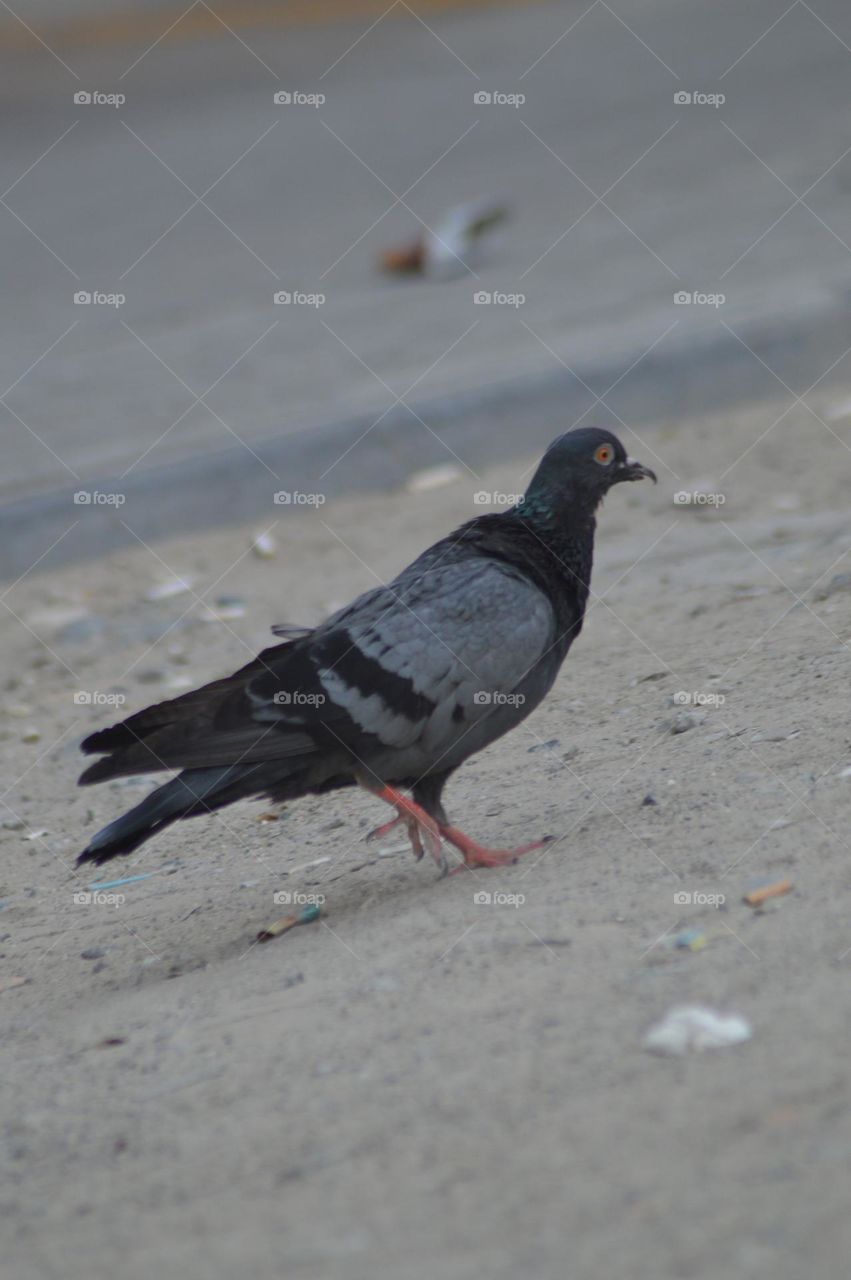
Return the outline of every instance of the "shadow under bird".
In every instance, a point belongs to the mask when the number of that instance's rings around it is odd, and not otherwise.
[[[507,511],[479,515],[430,547],[388,584],[366,592],[314,629],[273,628],[286,641],[267,649],[234,674],[140,712],[83,740],[83,752],[102,755],[81,774],[81,785],[166,769],[180,772],[94,836],[77,861],[101,863],[131,851],[176,820],[207,814],[241,799],[262,796],[275,803],[358,784],[395,808],[397,816],[371,834],[375,836],[403,825],[418,859],[427,850],[446,873],[445,843],[455,846],[467,867],[498,867],[545,843],[547,838],[512,849],[485,848],[450,823],[440,798],[449,776],[468,758],[522,722],[545,698],[583,621],[591,577],[596,508],[612,485],[656,475],[628,457],[619,439],[605,430],[581,427],[559,436],[546,451],[521,502]]]

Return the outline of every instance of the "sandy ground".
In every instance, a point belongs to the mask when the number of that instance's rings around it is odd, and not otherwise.
[[[74,692],[124,695],[127,712],[247,661],[275,622],[313,622],[474,512],[473,491],[521,489],[525,462],[427,492],[386,494],[291,515],[273,507],[247,529],[145,547],[57,575],[33,573],[7,593],[1,623],[4,796],[0,925],[3,1125],[2,1258],[15,1277],[258,1276],[473,1280],[523,1277],[837,1277],[847,1275],[849,1156],[848,976],[851,965],[848,687],[851,592],[828,584],[851,567],[847,483],[851,418],[822,423],[799,405],[760,439],[787,405],[764,404],[735,416],[658,426],[628,448],[659,471],[660,484],[613,492],[600,516],[593,607],[553,694],[525,725],[464,767],[447,790],[450,814],[492,844],[550,831],[562,839],[514,867],[442,879],[391,840],[381,856],[362,836],[385,812],[360,794],[302,801],[268,822],[252,804],[179,826],[100,874],[74,874],[73,859],[88,833],[143,795],[145,780],[77,790],[79,737],[116,717],[112,706],[74,704]],[[674,1060],[642,1050],[644,1031],[673,1004],[702,1001],[753,1022],[749,1044]],[[259,946],[257,930],[284,913],[274,893],[324,894],[322,920]],[[741,897],[760,877],[792,879],[795,891],[757,913]],[[74,902],[91,882],[155,872],[121,889],[121,904]],[[193,592],[152,603],[147,590],[172,573],[192,575]],[[248,551],[251,533],[276,522],[277,556],[262,561]],[[725,494],[723,507],[675,505],[673,493],[698,487]],[[695,953],[669,944],[684,929],[698,930],[707,944]],[[522,903],[476,903],[479,891],[523,896]],[[677,902],[681,893],[725,896],[721,906]],[[679,691],[716,697],[699,708],[673,703]]]

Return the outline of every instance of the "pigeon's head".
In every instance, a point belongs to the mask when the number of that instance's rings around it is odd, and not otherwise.
[[[611,431],[595,428],[579,428],[564,433],[551,444],[544,455],[527,489],[524,502],[520,507],[532,510],[541,505],[550,505],[557,508],[563,504],[586,506],[593,510],[614,484],[648,478],[657,481],[653,471],[628,456],[621,442]]]

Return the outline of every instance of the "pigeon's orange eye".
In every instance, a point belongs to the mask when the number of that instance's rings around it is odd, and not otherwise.
[[[614,451],[611,445],[607,444],[603,444],[597,448],[594,455],[594,459],[599,463],[603,465],[608,465],[613,461],[614,455]]]

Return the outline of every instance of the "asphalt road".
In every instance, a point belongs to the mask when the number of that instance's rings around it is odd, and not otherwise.
[[[642,352],[684,350],[713,334],[746,336],[755,324],[835,305],[849,281],[848,189],[851,184],[851,11],[839,0],[752,3],[640,0],[628,8],[583,2],[419,15],[399,4],[382,21],[273,32],[249,28],[203,40],[164,39],[154,46],[3,56],[0,93],[6,125],[0,165],[0,230],[6,304],[0,316],[0,427],[4,443],[0,498],[8,501],[238,446],[246,465],[264,471],[252,453],[263,441],[359,415],[414,409],[406,423],[433,444],[421,407],[468,388],[572,368],[599,394],[622,372],[625,380],[606,398],[615,410]],[[447,206],[481,196],[504,198],[514,216],[479,268],[447,283],[389,279],[374,269],[378,252],[435,223]],[[322,105],[274,105],[280,89],[325,95]],[[476,305],[477,290],[524,295],[523,305]],[[274,305],[277,290],[324,296],[322,305]],[[74,103],[80,92],[125,95],[119,106]],[[724,303],[675,304],[678,290],[724,296]],[[74,303],[79,291],[124,296],[122,305]],[[526,96],[520,105],[475,103],[481,92]],[[844,355],[840,341],[824,352],[824,370]],[[716,101],[677,103],[676,94],[716,95]],[[766,369],[766,393],[780,389]]]

